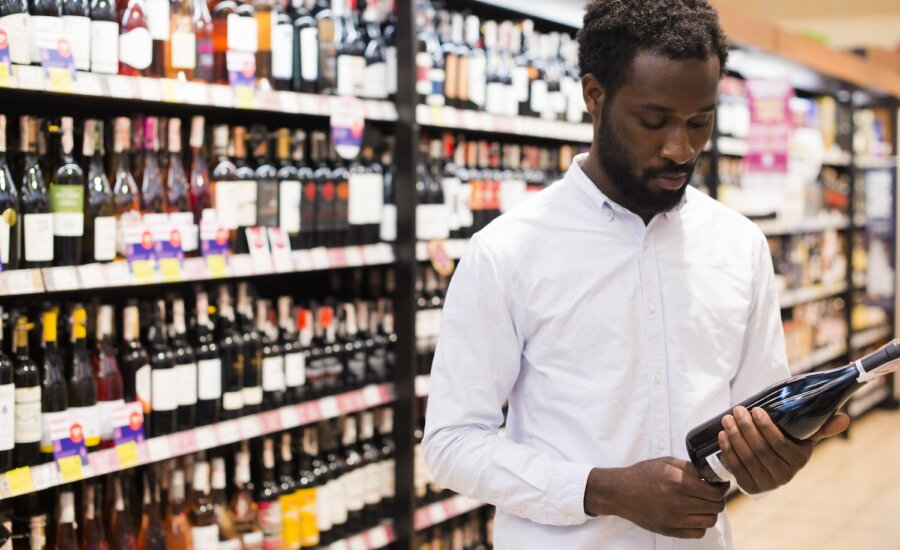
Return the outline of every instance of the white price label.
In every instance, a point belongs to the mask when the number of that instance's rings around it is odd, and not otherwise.
[[[218,444],[218,439],[215,430],[210,427],[200,427],[195,429],[196,445],[198,450],[210,449],[216,447]]]
[[[339,416],[340,412],[340,409],[338,401],[335,397],[327,397],[320,400],[320,408],[323,418],[333,418]]]
[[[251,439],[261,435],[261,428],[259,420],[254,416],[240,418],[240,433],[243,439]]]
[[[283,429],[288,429],[296,427],[300,425],[300,417],[296,407],[294,406],[287,406],[279,409],[279,414],[281,423]]]
[[[165,460],[171,457],[171,453],[168,439],[165,437],[160,437],[147,440],[145,442],[148,457],[151,462],[155,462]]]

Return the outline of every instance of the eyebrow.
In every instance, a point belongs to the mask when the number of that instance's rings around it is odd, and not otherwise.
[[[657,104],[647,103],[639,106],[641,109],[646,110],[667,114],[673,112],[673,109]],[[714,112],[716,108],[716,104],[712,104],[701,109],[698,113],[703,113]]]

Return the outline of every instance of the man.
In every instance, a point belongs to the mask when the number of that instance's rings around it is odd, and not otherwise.
[[[712,132],[719,82],[727,56],[726,40],[713,9],[703,0],[591,0],[579,39],[583,94],[596,133],[589,153],[577,157],[564,178],[477,234],[453,278],[444,307],[441,337],[435,358],[423,449],[432,473],[443,486],[498,506],[494,535],[498,549],[727,548],[733,544],[723,505],[727,487],[704,483],[687,460],[684,438],[690,429],[789,374],[771,259],[764,235],[751,222],[686,185]],[[720,440],[725,460],[741,489],[753,494],[769,491],[789,481],[808,461],[812,444],[789,442],[763,411],[737,408],[724,420]],[[844,431],[850,421],[841,414],[826,424],[817,439]],[[509,404],[505,438],[497,434],[506,400]]]

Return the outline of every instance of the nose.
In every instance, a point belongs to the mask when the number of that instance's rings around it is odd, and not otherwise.
[[[686,128],[679,126],[669,131],[666,136],[661,152],[662,157],[679,165],[686,164],[694,158],[696,152],[690,141],[688,133]]]

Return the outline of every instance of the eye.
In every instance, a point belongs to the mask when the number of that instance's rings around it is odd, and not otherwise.
[[[644,117],[639,117],[640,122],[642,126],[648,129],[655,130],[660,129],[664,127],[667,119],[663,119],[658,122],[653,121],[649,121],[643,118]]]
[[[712,121],[712,116],[708,115],[698,119],[694,119],[689,121],[688,123],[691,128],[700,129],[709,127]]]

